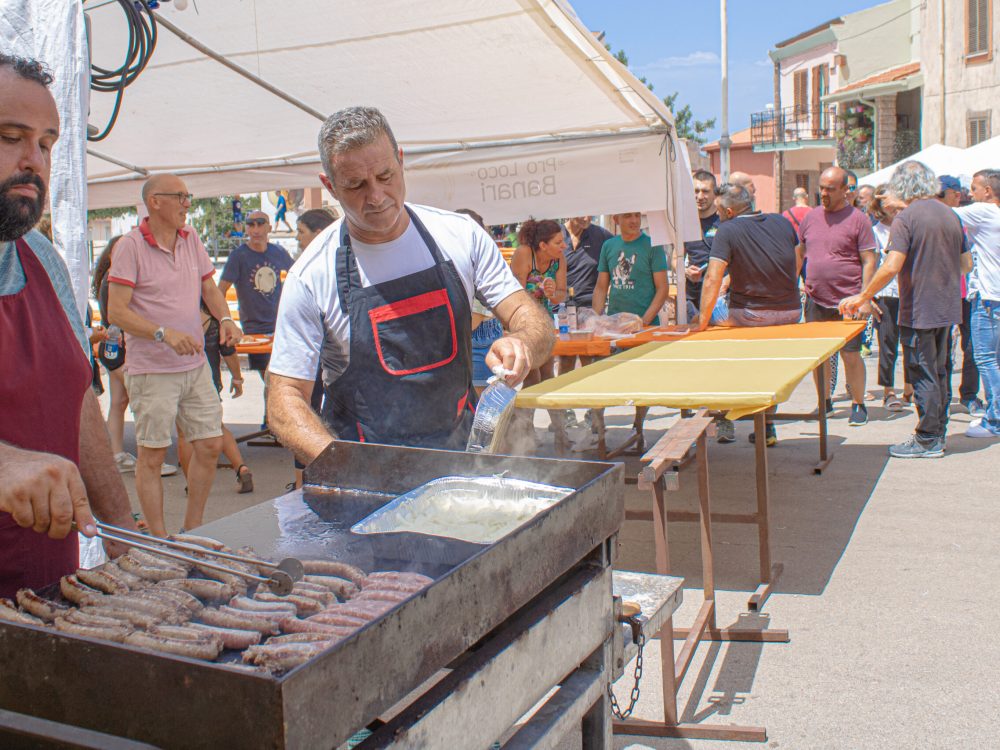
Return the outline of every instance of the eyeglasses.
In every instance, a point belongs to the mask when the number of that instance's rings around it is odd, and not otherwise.
[[[193,195],[189,193],[175,192],[177,193],[154,193],[153,196],[166,197],[172,197],[177,199],[181,203],[190,203],[193,199]]]
[[[256,219],[249,219],[245,221],[246,225],[251,226],[262,226],[268,224],[268,219],[262,218]]]

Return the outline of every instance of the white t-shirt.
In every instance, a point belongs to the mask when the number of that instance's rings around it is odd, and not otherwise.
[[[890,233],[890,226],[880,221],[872,227],[876,242],[876,247],[878,251],[878,264],[880,265],[885,261],[887,254],[887,249]],[[876,296],[879,298],[886,297],[891,297],[898,298],[899,296],[897,277],[893,277],[889,284],[884,287]]]
[[[993,203],[977,202],[966,206],[954,209],[958,215],[966,231],[973,259],[973,270],[969,277],[969,297],[978,294],[985,300],[1000,301],[1000,206]]]
[[[304,380],[313,380],[322,361],[325,382],[332,383],[346,370],[349,357],[350,323],[348,314],[341,309],[337,284],[336,251],[340,244],[341,219],[328,227],[315,238],[289,271],[282,291],[269,370],[279,375]],[[465,289],[470,305],[477,291],[491,308],[522,288],[491,237],[468,216],[430,207],[408,204],[435,240],[445,260],[452,261]],[[363,287],[381,283],[432,267],[434,260],[412,221],[402,236],[388,243],[369,245],[350,239]]]

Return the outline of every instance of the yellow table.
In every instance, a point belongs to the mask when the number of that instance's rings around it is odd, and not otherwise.
[[[758,529],[760,584],[747,602],[749,610],[761,610],[783,568],[780,563],[772,563],[769,533],[769,495],[765,430],[768,419],[805,419],[819,422],[820,461],[813,470],[820,474],[828,463],[826,409],[829,358],[865,327],[863,322],[847,321],[753,328],[717,328],[694,334],[682,334],[666,329],[647,331],[618,345],[637,347],[524,390],[517,399],[518,407],[565,408],[624,406],[648,407],[661,406],[700,411],[693,419],[682,419],[642,458],[648,465],[639,478],[640,487],[653,490],[652,511],[626,511],[626,519],[653,521],[657,573],[670,574],[667,521],[699,522],[702,548],[704,600],[692,628],[665,626],[660,640],[683,639],[685,643],[675,665],[672,645],[662,648],[665,717],[663,722],[615,722],[615,732],[645,736],[761,740],[767,738],[763,728],[685,724],[678,721],[675,696],[678,683],[682,680],[698,643],[703,639],[721,641],[788,642],[788,630],[720,627],[716,624],[712,522],[752,524]],[[710,509],[706,430],[710,429],[705,410],[738,418],[752,414],[755,425],[756,487],[756,513],[713,513]],[[697,442],[699,512],[667,511],[664,490],[676,488],[676,470],[684,463],[692,442]],[[767,414],[768,410],[787,400],[800,381],[814,370],[820,370],[816,414]],[[636,419],[636,434],[625,444],[643,445],[641,419]]]

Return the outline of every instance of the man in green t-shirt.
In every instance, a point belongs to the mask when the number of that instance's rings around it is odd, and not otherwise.
[[[641,212],[631,212],[614,215],[614,220],[621,234],[605,241],[602,247],[598,267],[598,277],[593,296],[593,309],[600,314],[604,314],[607,301],[607,314],[629,312],[641,316],[644,325],[658,325],[660,311],[668,295],[667,263],[663,246],[653,246],[649,237],[641,231]]]

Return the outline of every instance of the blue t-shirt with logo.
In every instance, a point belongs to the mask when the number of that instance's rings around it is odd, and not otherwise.
[[[244,243],[231,252],[220,278],[235,286],[239,308],[241,327],[246,334],[274,334],[282,284],[281,273],[291,268],[293,260],[288,252],[278,245],[269,242],[264,252],[257,252]]]

